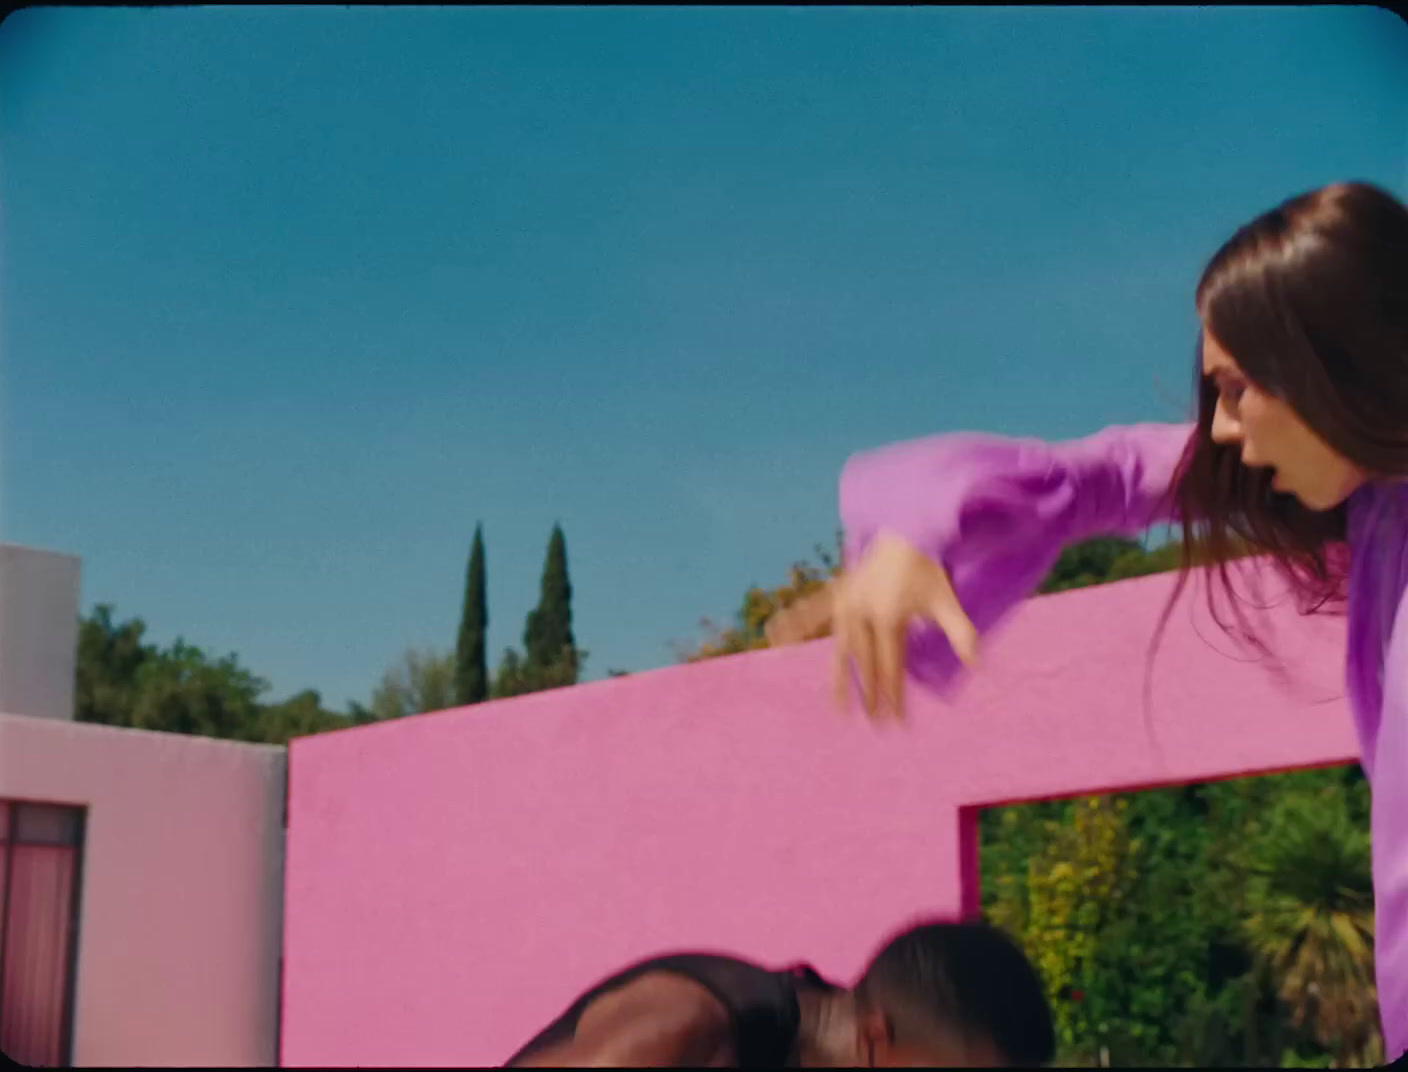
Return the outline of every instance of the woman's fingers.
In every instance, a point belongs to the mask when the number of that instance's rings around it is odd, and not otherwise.
[[[833,632],[833,688],[835,705],[842,711],[848,713],[850,709],[853,684],[849,639],[849,625],[843,620],[839,620]]]
[[[978,632],[966,615],[960,608],[954,616],[948,620],[940,623],[955,653],[965,666],[971,670],[977,665],[978,659],[979,637]]]
[[[907,630],[907,622],[899,621],[876,629],[876,659],[880,684],[879,695],[879,709],[874,714],[890,713],[896,720],[904,720],[904,690]]]
[[[947,638],[955,654],[969,670],[975,667],[978,659],[979,633],[961,607],[954,604],[938,610],[934,615],[934,619]]]
[[[776,612],[763,627],[769,646],[779,646],[801,642],[833,633],[833,685],[837,706],[848,711],[857,682],[867,716],[904,718],[908,625],[916,617],[929,619],[943,631],[959,659],[971,668],[977,660],[979,633],[959,601],[950,579],[942,567],[900,545],[878,545],[871,553],[881,555],[867,568],[832,580],[817,591]]]
[[[863,707],[868,717],[875,717],[878,707],[879,667],[877,659],[875,630],[871,622],[861,619],[852,626],[852,652],[861,685]]]
[[[883,714],[895,693],[896,663],[900,680],[903,674],[903,658],[893,653],[894,644],[881,641],[882,634],[868,620],[852,613],[837,618],[834,631],[833,684],[837,707],[849,712],[858,683],[864,712],[872,719]]]
[[[933,574],[934,590],[927,607],[928,615],[946,635],[955,653],[964,664],[970,668],[976,664],[979,638],[978,632],[959,600],[947,572],[940,568]]]
[[[856,668],[856,678],[860,683],[860,706],[867,716],[874,711],[876,688],[874,677],[876,670],[876,656],[874,652],[874,635],[870,628],[870,623],[861,617],[855,617],[846,623],[846,645],[850,650],[850,660]]]

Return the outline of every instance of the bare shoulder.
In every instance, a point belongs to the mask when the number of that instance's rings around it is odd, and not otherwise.
[[[616,1021],[624,1016],[634,1018],[644,1015],[656,1020],[699,1031],[731,1031],[732,1027],[729,1014],[721,1002],[703,985],[683,975],[668,971],[659,970],[647,972],[599,997],[584,1013],[579,1023],[579,1032],[589,1019]]]
[[[613,1065],[620,1067],[672,1067],[727,1066],[734,1062],[733,1024],[726,1008],[706,987],[684,976],[663,970],[647,972],[598,997],[581,1013],[573,1040],[552,1055],[552,1062],[560,1066]]]

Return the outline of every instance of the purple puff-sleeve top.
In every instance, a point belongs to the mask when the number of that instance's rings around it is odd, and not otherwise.
[[[846,558],[853,562],[877,533],[888,530],[945,565],[959,598],[979,632],[989,630],[1035,590],[1067,544],[1095,535],[1134,534],[1170,518],[1169,484],[1192,431],[1191,425],[1148,424],[1110,428],[1087,438],[1057,444],[979,434],[952,434],[917,440],[859,454],[847,463],[839,485]],[[1362,766],[1371,783],[1377,979],[1385,1043],[1390,1060],[1408,1049],[1408,620],[1403,591],[1408,584],[1408,484],[1378,483],[1361,488],[1350,502],[1349,540],[1351,551],[1347,685],[1360,743]],[[916,627],[910,635],[909,673],[924,686],[942,691],[955,677],[961,665],[937,627]]]

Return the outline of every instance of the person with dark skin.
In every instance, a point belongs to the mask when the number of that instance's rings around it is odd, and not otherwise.
[[[915,926],[895,936],[879,951],[854,989],[836,987],[805,965],[774,972],[740,959],[715,954],[687,953],[662,956],[636,963],[590,989],[506,1062],[505,1067],[1035,1067],[1050,1061],[1055,1050],[1052,1017],[1039,977],[1021,949],[1002,932],[985,924],[936,922]]]

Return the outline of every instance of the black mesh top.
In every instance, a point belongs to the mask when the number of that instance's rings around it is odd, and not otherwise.
[[[799,1025],[799,989],[836,989],[808,966],[802,965],[774,972],[745,961],[722,955],[690,953],[656,957],[639,962],[595,985],[505,1063],[508,1067],[547,1047],[571,1039],[581,1015],[594,999],[644,974],[652,972],[668,972],[686,977],[708,989],[726,1009],[734,1026],[737,1063],[740,1068],[780,1067],[787,1063],[795,1047]]]

